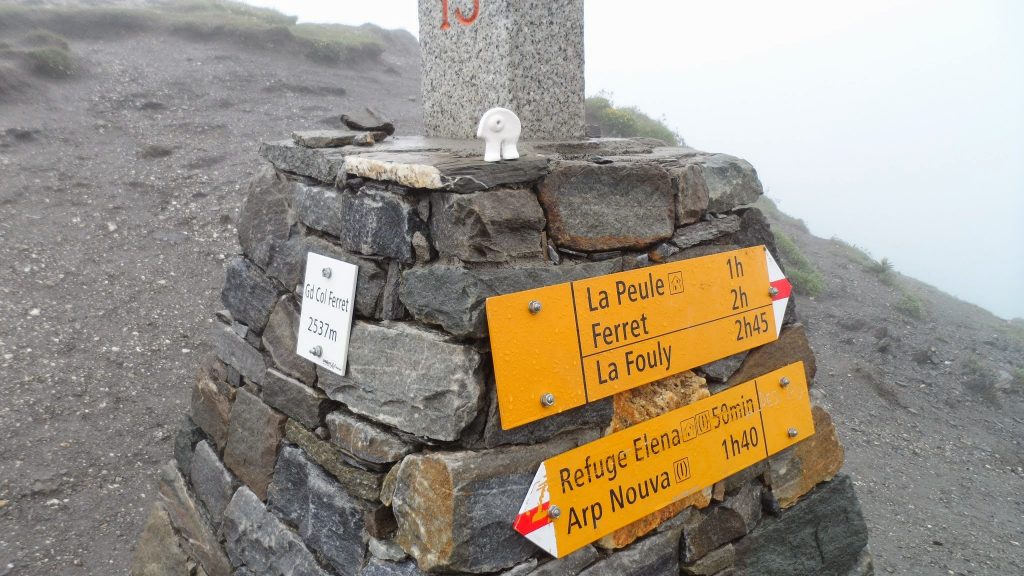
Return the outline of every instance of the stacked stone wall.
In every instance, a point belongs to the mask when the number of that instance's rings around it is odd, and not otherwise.
[[[475,144],[405,137],[370,146],[310,147],[315,135],[297,134],[294,139],[262,145],[264,164],[251,181],[237,227],[242,253],[229,260],[222,295],[225,310],[218,313],[209,337],[214,352],[197,371],[189,410],[175,442],[175,458],[160,471],[160,494],[137,547],[133,574],[412,576],[421,573],[546,575],[767,574],[870,574],[866,530],[849,477],[839,474],[844,455],[827,410],[816,400],[814,437],[556,561],[511,529],[538,464],[545,459],[801,359],[813,380],[815,359],[791,305],[779,341],[522,427],[503,431],[497,409],[483,301],[492,296],[763,243],[774,253],[773,236],[762,213],[748,206],[763,192],[755,170],[744,160],[640,139],[526,145],[518,162],[484,163]],[[295,354],[306,253],[311,251],[357,265],[359,269],[346,377],[319,368]]]

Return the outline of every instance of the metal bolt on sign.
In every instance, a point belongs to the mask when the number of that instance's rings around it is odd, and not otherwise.
[[[557,506],[551,506],[548,511],[548,515],[551,519],[556,520],[561,516],[561,509]]]
[[[535,314],[539,313],[542,307],[540,301],[534,300],[529,303],[528,308],[530,313]]]
[[[322,269],[322,276],[327,279],[331,278],[332,274],[332,272],[331,268],[326,267]]]
[[[789,385],[790,381],[788,377],[782,377],[779,382],[781,387],[785,387]]]
[[[555,396],[551,393],[544,393],[540,399],[542,406],[549,407],[555,404]]]
[[[795,438],[799,433],[797,429],[795,428],[789,428],[788,431],[788,436],[791,438]]]
[[[321,357],[323,353],[323,349],[320,345],[316,345],[318,346],[314,346],[310,351],[310,354],[317,357]]]
[[[769,289],[769,295],[773,297],[777,295],[778,295],[779,291],[776,287],[772,286]]]

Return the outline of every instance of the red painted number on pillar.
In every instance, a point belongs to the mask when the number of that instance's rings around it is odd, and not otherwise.
[[[469,16],[465,16],[459,8],[455,8],[455,18],[460,23],[467,26],[471,24],[478,18],[480,9],[480,0],[473,0],[473,11]],[[442,18],[441,30],[448,30],[451,26],[449,19],[449,0],[441,0],[443,14]]]

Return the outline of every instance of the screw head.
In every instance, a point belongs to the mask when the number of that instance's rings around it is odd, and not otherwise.
[[[317,357],[321,357],[323,353],[322,347],[320,345],[316,345],[310,350],[310,354]]]
[[[781,387],[785,387],[789,385],[791,383],[790,382],[789,378],[785,376],[781,378],[779,383]]]
[[[799,433],[797,429],[793,427],[789,428],[787,433],[790,438],[795,438]]]
[[[332,272],[331,268],[327,267],[326,267],[322,269],[322,276],[327,279],[331,278],[332,274]]]
[[[542,306],[539,301],[534,300],[529,303],[528,308],[530,313],[535,314],[540,313]]]
[[[561,515],[561,511],[559,507],[552,505],[548,510],[548,516],[553,520],[557,520]]]
[[[555,402],[555,396],[551,393],[544,393],[540,399],[541,404],[545,407],[551,407]]]
[[[773,286],[769,288],[769,295],[774,297],[775,296],[779,293],[779,290],[775,287]]]

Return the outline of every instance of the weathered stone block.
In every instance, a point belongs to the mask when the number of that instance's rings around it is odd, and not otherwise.
[[[548,159],[535,153],[522,152],[518,160],[507,162],[484,162],[480,149],[476,143],[471,143],[471,148],[450,141],[442,142],[425,141],[426,146],[434,151],[425,152],[377,151],[346,157],[343,168],[347,173],[373,180],[389,181],[415,189],[444,190],[462,193],[474,192],[512,184],[523,184],[532,183],[547,173]],[[435,151],[439,148],[459,148],[455,150]]]
[[[840,470],[844,461],[845,451],[839,440],[830,415],[823,407],[814,404],[812,411],[815,431],[813,435],[770,459],[768,477],[773,494],[782,508],[790,507],[822,481],[831,480]]]
[[[421,571],[413,560],[394,561],[372,558],[363,569],[359,576],[426,576],[425,572]]]
[[[263,165],[249,184],[246,196],[236,225],[239,243],[245,255],[259,266],[265,268],[269,262],[272,247],[288,239],[293,222],[290,210],[291,196],[291,184],[284,175],[277,172],[272,166]]]
[[[668,173],[658,165],[643,163],[616,163],[603,165],[581,162],[564,162],[556,165],[541,183],[539,189],[539,198],[548,218],[548,234],[558,246],[575,250],[594,251],[642,248],[671,237],[675,227],[674,193]]]
[[[703,373],[708,380],[714,382],[726,382],[739,369],[749,352],[745,351],[713,362],[700,367],[700,372]]]
[[[308,545],[315,550],[342,575],[355,575],[367,554],[364,540],[365,516],[372,507],[369,503],[350,496],[343,485],[329,476],[327,472],[315,464],[298,447],[286,445],[282,447],[269,492],[268,505],[280,514],[283,519],[297,527],[299,533]]]
[[[753,533],[733,544],[737,558],[733,568],[735,576],[749,576],[769,574],[783,576],[794,576],[810,574],[845,574],[862,572],[868,539],[867,529],[850,477],[841,474],[830,482],[823,484],[797,504],[776,517],[767,517]]]
[[[679,572],[679,551],[680,531],[677,529],[655,534],[637,542],[628,548],[602,559],[581,572],[579,576],[677,576]]]
[[[160,469],[160,482],[158,488],[163,506],[172,525],[182,537],[181,543],[188,554],[199,562],[210,576],[230,576],[231,567],[221,548],[217,537],[204,520],[190,494],[183,478],[173,464],[169,463]]]
[[[381,142],[389,135],[385,132],[375,131],[331,130],[310,130],[292,132],[292,139],[296,144],[309,148],[333,148],[356,144],[358,140],[370,137],[370,143]]]
[[[218,386],[218,380],[223,377],[223,370],[218,368],[216,364],[210,363],[204,363],[198,370],[196,383],[193,388],[191,398],[191,419],[198,426],[212,439],[219,449],[223,448],[227,440],[228,423],[230,419],[231,405],[234,398],[234,391],[228,386]]]
[[[315,428],[320,425],[324,417],[330,409],[330,401],[322,392],[273,369],[268,369],[263,383],[263,401],[309,428]]]
[[[492,572],[508,568],[536,554],[535,546],[512,529],[513,521],[538,465],[545,459],[596,438],[595,434],[585,435],[574,434],[560,437],[545,444],[498,449],[479,452],[441,452],[410,455],[403,459],[397,471],[392,505],[398,524],[396,540],[416,560],[421,571],[438,571]]]
[[[709,205],[708,190],[699,166],[692,164],[677,169],[669,170],[676,190],[676,213],[678,226],[698,222],[707,210]]]
[[[333,184],[339,173],[343,173],[344,153],[307,148],[296,144],[291,139],[279,141],[261,143],[259,150],[259,155],[275,166],[279,170],[308,177],[327,183]]]
[[[347,375],[343,377],[326,370],[319,370],[319,384],[330,397],[344,403],[351,411],[416,435],[441,440],[456,440],[466,426],[474,419],[480,406],[483,386],[480,355],[471,347],[448,342],[439,334],[409,324],[393,323],[374,325],[358,321],[352,327],[349,347]]]
[[[680,227],[671,237],[670,242],[680,249],[684,249],[706,243],[730,234],[734,234],[740,230],[742,218],[732,213],[721,218],[717,218]]]
[[[612,260],[574,265],[566,264],[555,266],[544,265],[494,269],[467,269],[463,267],[444,264],[414,267],[404,273],[400,294],[403,304],[418,321],[441,326],[452,335],[460,337],[484,337],[487,332],[486,316],[484,304],[488,297],[617,272],[621,270],[621,260]]]
[[[348,495],[339,483],[324,474],[309,475],[308,483],[309,507],[305,530],[300,533],[310,547],[314,549],[342,576],[356,576],[366,556],[364,516],[371,506]]]
[[[514,110],[522,120],[524,139],[551,140],[584,137],[583,0],[567,0],[526,4],[509,0],[492,1],[478,11],[479,6],[468,2],[452,3],[449,13],[445,14],[441,4],[427,0],[419,0],[419,15],[423,68],[424,123],[427,135],[451,138],[473,138],[481,113],[499,104]]]
[[[727,381],[727,386],[733,386],[763,375],[798,361],[803,361],[808,383],[811,383],[816,372],[816,365],[815,356],[808,342],[804,325],[794,324],[784,328],[777,340],[750,351],[739,368]]]
[[[291,295],[284,295],[279,299],[272,312],[262,335],[262,344],[273,362],[281,371],[310,385],[316,384],[316,365],[300,356],[296,352],[300,310]]]
[[[392,463],[419,449],[420,443],[407,441],[384,427],[342,411],[335,411],[326,416],[326,425],[330,435],[330,441],[351,456],[372,465],[383,465]]]
[[[286,436],[288,440],[294,443],[315,462],[326,470],[346,488],[354,496],[370,501],[379,499],[384,475],[383,473],[364,470],[353,466],[347,462],[339,450],[328,442],[319,439],[311,432],[297,423],[290,421],[286,425]]]
[[[219,527],[223,518],[223,512],[239,483],[224,466],[215,452],[206,441],[198,443],[192,462],[190,478],[195,493],[206,509],[215,528]]]
[[[709,198],[709,210],[713,212],[726,212],[747,204],[753,203],[763,192],[761,183],[753,166],[747,161],[725,154],[714,154],[699,159]]]
[[[174,447],[174,458],[179,470],[184,475],[189,474],[195,445],[203,439],[204,435],[202,429],[194,423],[190,416],[184,415],[175,436]],[[227,414],[231,411],[228,409]]]
[[[700,559],[692,563],[681,566],[682,574],[689,576],[714,576],[732,565],[735,561],[735,552],[731,544],[727,544],[710,552]]]
[[[231,259],[226,268],[226,278],[221,294],[221,301],[231,313],[234,319],[245,324],[252,330],[259,334],[264,329],[272,309],[281,291],[259,268],[245,257],[239,256]]]
[[[470,194],[439,193],[431,196],[431,231],[435,246],[441,257],[454,257],[465,262],[503,262],[520,259],[541,259],[544,254],[542,234],[546,223],[543,212],[534,192],[523,189],[498,189]]]
[[[592,546],[586,546],[566,556],[544,563],[528,574],[531,576],[576,576],[584,569],[598,560],[599,555],[596,549]]]
[[[131,576],[189,576],[189,558],[181,547],[181,543],[170,522],[168,515],[161,504],[157,503],[152,507],[132,556],[130,571]]]
[[[243,389],[239,390],[232,408],[227,443],[224,450],[224,464],[236,474],[261,499],[266,499],[267,487],[271,480],[279,442],[283,436],[286,417],[270,408],[254,395]]]
[[[210,331],[210,341],[217,356],[223,361],[236,369],[241,375],[258,384],[262,382],[266,367],[265,361],[261,353],[250,345],[229,326],[214,321]]]
[[[697,561],[718,547],[742,537],[755,528],[762,515],[761,501],[762,487],[758,484],[752,483],[745,486],[737,493],[702,517],[696,516],[684,525],[680,553],[683,561],[689,563]]]
[[[309,186],[297,183],[294,188],[296,212],[301,220],[309,226],[335,236],[343,249],[362,254],[392,258],[407,263],[414,261],[412,239],[414,232],[427,233],[427,226],[419,218],[414,200],[401,189],[393,186],[376,183],[364,185],[357,191],[343,191],[321,186]]]
[[[329,576],[318,564],[313,555],[299,537],[268,511],[256,495],[244,486],[237,490],[226,509],[222,530],[228,555],[235,566],[245,566],[252,574],[267,574],[301,576]]]

